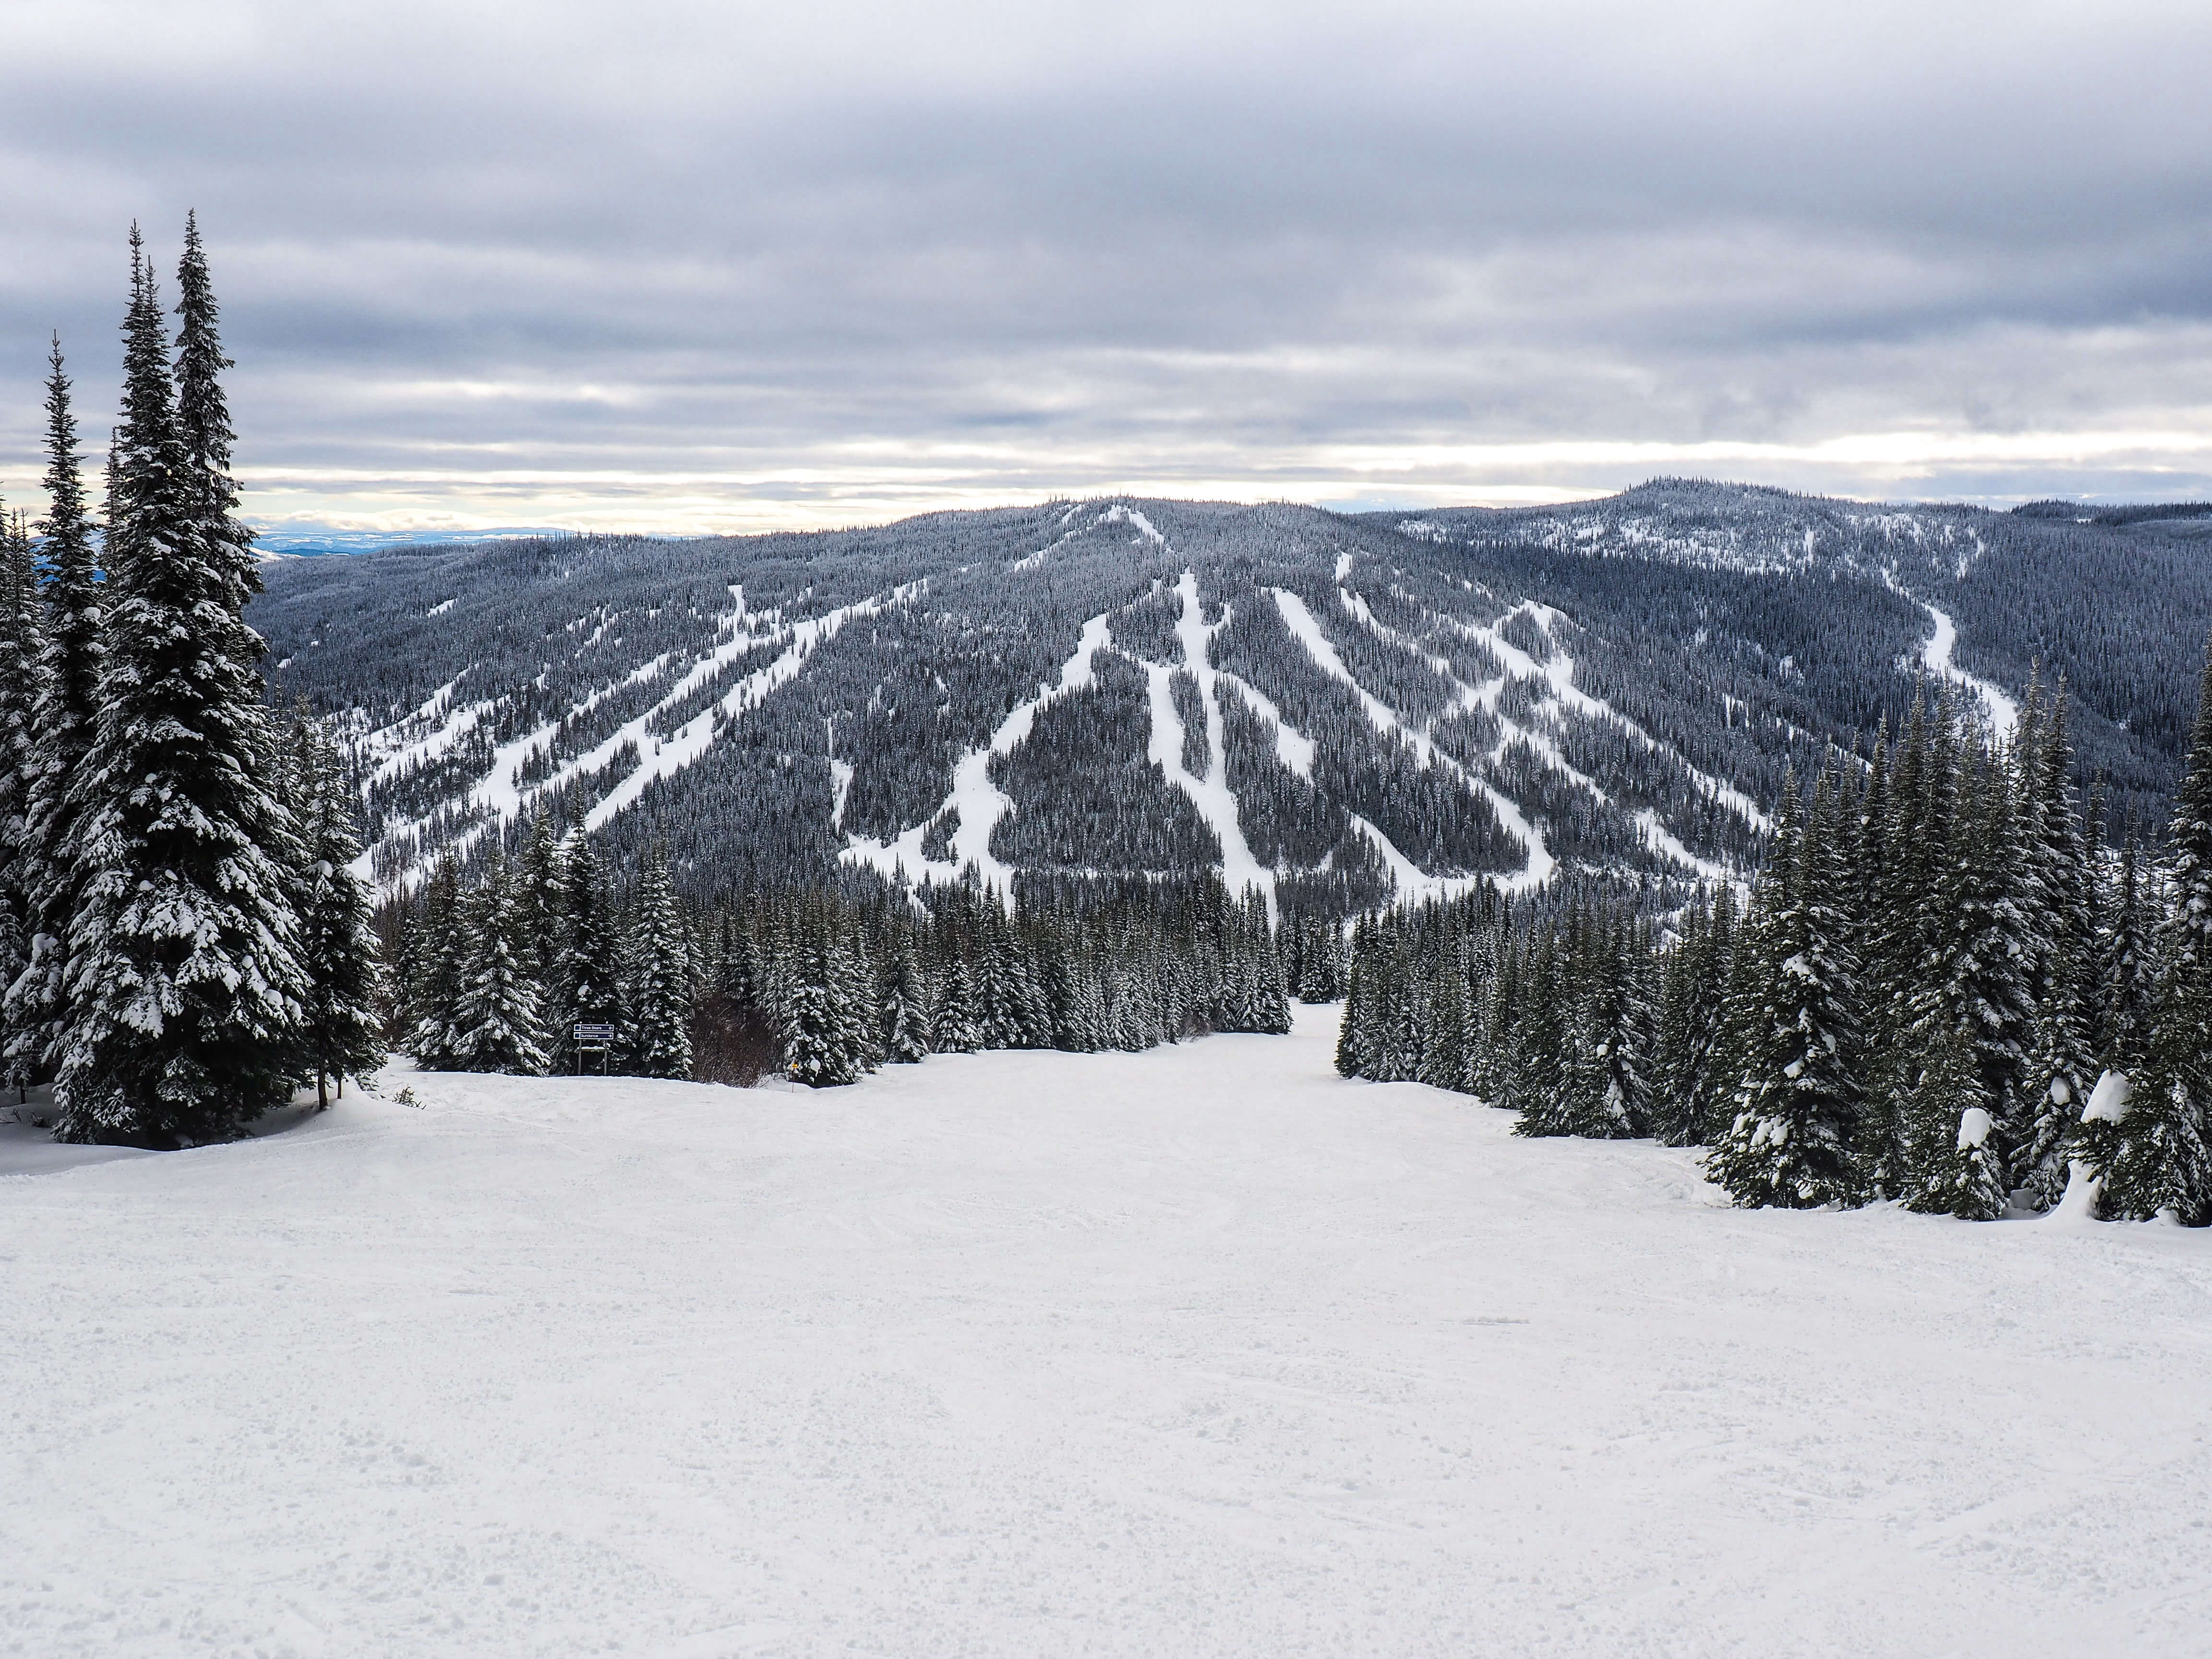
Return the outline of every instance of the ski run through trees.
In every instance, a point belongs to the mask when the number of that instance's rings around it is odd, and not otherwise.
[[[2163,859],[2153,859],[2132,830],[2118,849],[2101,848],[2075,787],[2066,693],[2033,686],[2009,738],[1999,746],[1960,714],[1948,688],[1914,702],[1905,730],[1784,789],[1770,855],[1747,896],[1728,884],[1662,915],[1595,884],[1567,884],[1520,901],[1490,890],[1364,919],[1354,930],[1337,1064],[1347,1076],[1432,1083],[1515,1111],[1518,1132],[1706,1146],[1706,1172],[1741,1206],[1804,1208],[1897,1200],[1913,1210],[1986,1220],[2015,1209],[2212,1224],[2212,654],[2208,653],[2186,775],[2177,793]]]
[[[697,586],[719,550],[599,538],[266,565],[240,520],[216,307],[197,224],[187,224],[172,331],[154,264],[132,231],[123,395],[97,513],[82,482],[70,383],[54,342],[46,406],[46,518],[0,526],[0,959],[10,1084],[51,1086],[58,1138],[169,1148],[231,1139],[308,1082],[322,1102],[398,1043],[427,1069],[848,1085],[878,1067],[975,1049],[1139,1050],[1215,1032],[1286,1032],[1292,1003],[1344,1000],[1339,1069],[1470,1093],[1514,1112],[1519,1132],[1701,1146],[1710,1176],[1740,1205],[1802,1208],[1882,1201],[1972,1219],[2021,1210],[2212,1222],[2212,684],[2195,715],[2094,629],[2065,639],[2057,685],[1986,678],[2052,641],[1998,623],[2022,586],[2079,559],[2148,568],[2112,601],[2134,621],[2197,605],[2194,519],[1856,508],[1678,479],[1583,508],[1396,519],[1172,503],[1078,502],[738,545],[741,580]],[[269,578],[287,690],[272,702],[248,609]],[[428,590],[505,571],[482,603]],[[1956,611],[1991,645],[1962,665]],[[2170,666],[2175,641],[2145,624],[2146,649]],[[1843,622],[1813,627],[1816,590]]]

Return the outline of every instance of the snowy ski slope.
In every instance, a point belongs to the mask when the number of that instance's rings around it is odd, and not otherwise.
[[[1329,1070],[1333,1010],[1304,1010],[1294,1037],[1218,1037],[1142,1054],[942,1056],[823,1095],[656,1083],[387,1075],[385,1093],[259,1142],[0,1176],[0,1310],[13,1395],[0,1431],[0,1652],[54,1659],[540,1659],[540,1656],[1296,1656],[2203,1654],[2212,1623],[2211,1239],[2179,1229],[1726,1210],[1685,1153],[1641,1144],[1516,1139],[1503,1114],[1418,1086],[1346,1084]]]

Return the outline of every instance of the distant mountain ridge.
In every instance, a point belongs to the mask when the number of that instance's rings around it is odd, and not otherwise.
[[[1343,909],[1487,879],[1525,888],[1563,869],[1670,888],[1747,869],[1786,768],[1815,769],[1936,677],[2001,724],[2039,661],[2074,686],[2084,765],[2112,777],[2116,802],[2157,813],[2174,775],[2212,601],[2212,564],[2193,521],[2088,524],[1950,507],[1875,508],[1749,487],[1662,480],[1614,497],[1558,507],[1338,515],[1311,507],[1109,499],[923,516],[880,528],[684,541],[616,537],[527,538],[274,562],[252,612],[285,683],[342,718],[362,767],[373,869],[392,886],[447,848],[479,852],[540,805],[602,832],[621,851],[659,836],[695,890],[832,875],[948,880],[967,867],[1006,887],[1154,876],[1210,866],[1284,903]]]

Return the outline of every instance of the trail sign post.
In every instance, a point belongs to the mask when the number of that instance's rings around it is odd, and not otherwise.
[[[574,1035],[578,1057],[578,1074],[581,1076],[584,1067],[584,1055],[587,1050],[597,1049],[602,1059],[602,1075],[605,1074],[607,1059],[615,1035],[615,1027],[612,1024],[579,1022],[574,1027]]]

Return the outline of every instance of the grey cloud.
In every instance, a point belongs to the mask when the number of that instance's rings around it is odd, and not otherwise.
[[[746,500],[898,503],[1153,480],[1271,493],[1353,489],[1370,464],[1414,492],[1618,484],[1641,474],[1629,460],[1393,463],[1409,451],[1556,440],[1811,446],[1853,434],[2198,430],[2208,400],[2212,111],[2193,84],[2209,23],[2185,7],[1871,7],[1827,15],[1763,6],[1248,8],[398,8],[364,22],[349,8],[184,5],[153,13],[147,40],[58,30],[0,70],[12,267],[0,275],[0,419],[11,495],[22,492],[46,327],[63,326],[92,414],[111,394],[124,224],[135,214],[167,246],[185,204],[199,207],[218,263],[248,459],[285,476],[264,511],[514,516],[517,499],[621,512],[697,496],[691,475],[726,477],[716,523],[744,522]],[[1846,465],[1769,458],[1822,487],[2005,495],[2075,488],[2166,493],[2212,466],[2212,441],[2196,461],[2126,460]],[[573,489],[482,477],[575,476]]]

